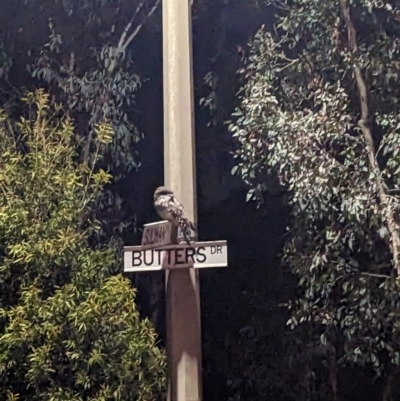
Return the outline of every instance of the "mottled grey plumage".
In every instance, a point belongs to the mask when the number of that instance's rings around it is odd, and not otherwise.
[[[161,218],[169,221],[176,226],[180,227],[182,233],[188,245],[192,242],[190,240],[191,230],[196,231],[194,224],[186,217],[183,206],[175,197],[173,191],[165,187],[159,187],[155,190],[154,197],[154,205],[156,210]]]

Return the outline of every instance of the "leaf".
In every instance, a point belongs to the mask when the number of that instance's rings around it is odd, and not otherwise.
[[[252,189],[248,191],[246,197],[246,202],[249,202],[254,196],[254,189]]]

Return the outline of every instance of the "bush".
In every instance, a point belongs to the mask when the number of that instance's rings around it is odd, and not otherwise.
[[[0,116],[0,205],[0,400],[75,400],[153,400],[163,396],[165,381],[165,355],[157,346],[155,333],[148,322],[140,319],[134,302],[135,292],[121,275],[111,275],[120,267],[121,247],[116,240],[104,247],[90,245],[100,227],[95,218],[94,203],[111,177],[105,171],[95,168],[103,148],[112,141],[112,131],[106,124],[96,128],[96,143],[90,164],[80,162],[72,121],[61,113],[59,108],[50,106],[47,95],[40,91],[25,97],[27,116],[14,123],[3,111]]]

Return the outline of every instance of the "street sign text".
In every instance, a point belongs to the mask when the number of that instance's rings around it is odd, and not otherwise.
[[[223,267],[227,266],[227,241],[214,241],[212,242],[200,242],[194,243],[190,246],[185,244],[173,245],[165,246],[160,249],[148,249],[144,250],[140,247],[124,247],[124,271],[129,272],[148,271],[179,268],[200,268]]]
[[[171,223],[167,221],[163,221],[144,225],[142,240],[142,244],[141,248],[146,249],[159,248],[159,247],[171,244],[171,234],[172,232]]]

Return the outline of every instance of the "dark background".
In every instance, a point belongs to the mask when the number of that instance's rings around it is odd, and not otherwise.
[[[197,186],[199,240],[227,240],[229,248],[229,268],[201,270],[204,401],[239,400],[365,400],[378,400],[382,390],[382,379],[373,381],[371,372],[353,367],[342,368],[339,374],[339,392],[335,395],[330,393],[326,365],[315,363],[313,372],[305,370],[304,353],[300,353],[304,347],[286,327],[288,312],[283,304],[296,294],[296,280],[280,266],[279,253],[285,241],[285,232],[290,212],[284,202],[284,195],[272,178],[271,187],[276,189],[268,193],[262,206],[258,208],[254,202],[246,203],[246,189],[242,182],[230,174],[234,163],[231,152],[237,146],[228,133],[225,122],[235,108],[236,94],[240,84],[236,73],[241,65],[242,54],[252,36],[263,24],[272,25],[275,13],[268,7],[254,8],[249,1],[241,1],[205,0],[194,10],[193,23],[194,76],[196,105],[195,115],[196,131]],[[137,227],[158,219],[152,205],[153,191],[163,180],[162,40],[159,13],[141,30],[132,47],[135,70],[145,83],[138,93],[136,109],[136,122],[145,136],[137,148],[141,161],[141,168],[129,174],[112,189],[121,195],[124,215],[137,215]],[[165,322],[162,274],[144,273],[130,277],[138,289],[138,301],[142,314],[151,318],[155,323],[162,345],[165,337]],[[15,18],[12,23],[18,28],[27,14],[13,8],[14,0],[8,0],[0,3],[0,24],[10,20],[12,12]],[[211,72],[218,78],[215,110],[200,106],[200,100],[211,95],[205,76]],[[23,62],[9,79],[20,86],[26,78]],[[124,239],[126,244],[132,245],[140,243],[140,232],[127,232]],[[40,45],[40,33],[34,38],[28,32],[29,46]],[[320,389],[309,388],[308,374],[317,375],[313,382]],[[22,35],[19,45],[24,50],[24,40]],[[32,10],[29,18],[39,11]]]

